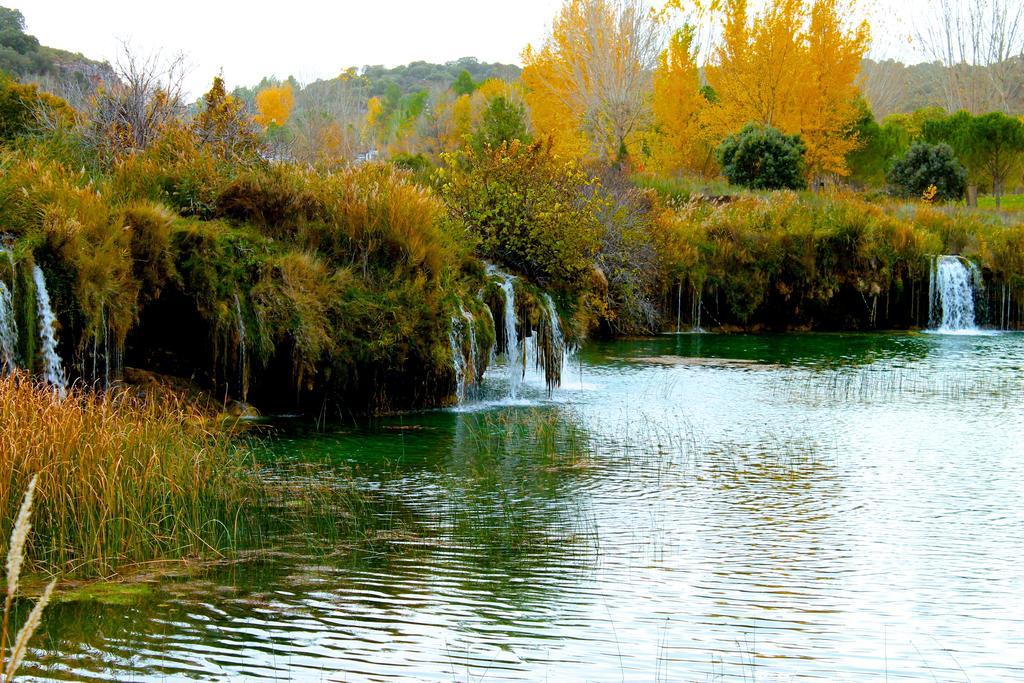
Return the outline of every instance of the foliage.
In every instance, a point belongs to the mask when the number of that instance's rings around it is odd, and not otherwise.
[[[49,129],[57,129],[69,127],[75,121],[75,112],[66,102],[50,94],[39,91],[36,86],[18,83],[0,72],[0,142],[9,142],[19,137]]]
[[[526,112],[522,104],[504,95],[497,95],[487,102],[482,114],[480,122],[472,134],[471,145],[478,153],[487,148],[496,148],[505,143],[516,141],[527,144],[531,139],[527,130]]]
[[[847,164],[850,170],[849,180],[856,186],[865,187],[879,187],[885,185],[885,174],[896,158],[905,153],[908,145],[908,137],[903,129],[894,121],[887,121],[879,124],[863,99],[858,97],[857,104],[860,115],[856,123],[854,133],[859,142],[859,146],[847,155]]]
[[[719,146],[716,153],[724,174],[731,183],[755,189],[799,189],[804,187],[804,160],[805,148],[799,135],[788,136],[773,128],[748,123],[738,134],[727,137]]]
[[[931,143],[945,142],[953,149],[957,157],[967,168],[970,176],[975,182],[982,181],[993,193],[998,207],[1007,182],[1013,174],[1019,174],[1024,163],[1024,123],[1019,119],[997,112],[974,116],[963,110],[947,117],[934,119],[923,125],[922,138]]]
[[[772,0],[761,13],[751,15],[748,0],[728,0],[720,5],[722,37],[706,70],[707,78],[716,95],[716,105],[707,109],[706,123],[718,140],[732,133],[740,122],[752,122],[776,128],[787,134],[799,134],[806,145],[806,170],[812,178],[847,174],[846,157],[858,144],[850,132],[859,114],[854,104],[857,92],[855,81],[870,40],[869,26],[865,22],[848,29],[847,19],[856,14],[856,0]]]
[[[294,104],[294,97],[292,88],[290,84],[268,87],[258,92],[255,98],[255,104],[257,111],[255,121],[266,129],[272,126],[284,126],[291,114]]]
[[[637,152],[642,132],[649,122],[650,114],[647,94],[649,74],[654,67],[660,50],[660,30],[657,18],[636,0],[567,0],[556,17],[549,36],[538,51],[529,46],[523,53],[524,69],[522,79],[527,89],[527,100],[535,131],[552,137],[557,152],[620,165]]]
[[[216,76],[210,89],[203,97],[200,109],[192,122],[191,126],[201,144],[209,147],[217,154],[227,157],[250,157],[260,152],[260,143],[253,124],[245,110],[242,102],[227,94],[222,77]]]
[[[577,163],[560,159],[553,155],[550,145],[539,142],[528,145],[514,141],[480,153],[448,158],[450,170],[444,177],[441,193],[450,213],[478,237],[478,252],[484,257],[525,276],[542,287],[578,292],[588,289],[601,230],[596,215],[601,200],[594,191],[595,183]]]
[[[479,85],[474,81],[472,76],[468,70],[462,69],[452,84],[451,89],[456,95],[472,95]]]
[[[898,195],[908,197],[921,197],[930,186],[934,185],[937,190],[935,197],[938,201],[948,201],[962,198],[966,189],[967,171],[955,157],[952,148],[945,144],[932,145],[924,142],[914,144],[890,169],[887,178],[894,192]]]
[[[652,141],[654,170],[666,175],[685,171],[706,176],[712,172],[714,158],[713,149],[701,121],[704,110],[710,103],[701,89],[700,77],[696,62],[695,27],[687,26],[673,34],[668,47],[661,53],[653,78],[652,109],[657,133]]]

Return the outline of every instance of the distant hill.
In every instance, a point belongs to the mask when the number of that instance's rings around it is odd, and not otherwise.
[[[860,82],[861,88],[877,120],[894,113],[909,113],[924,107],[938,106],[950,111],[965,109],[976,114],[995,110],[1014,115],[1024,115],[1024,59],[1018,58],[986,67],[961,67],[953,70],[938,63],[926,63],[907,65],[893,60],[877,61],[867,59],[863,61]]]
[[[40,83],[46,89],[62,94],[60,86],[77,85],[79,89],[94,85],[102,80],[111,80],[117,78],[109,64],[89,59],[80,54],[41,45],[36,37],[26,32],[24,16],[18,10],[0,7],[0,70],[16,77],[21,80]]]
[[[358,70],[363,95],[367,97],[391,95],[401,97],[424,91],[432,93],[448,89],[463,70],[467,71],[477,83],[492,78],[514,80],[518,78],[521,71],[520,67],[509,64],[480,62],[475,57],[464,57],[457,60],[441,64],[418,61],[405,65],[389,68],[378,65],[367,65]],[[283,81],[275,77],[265,77],[259,84],[238,88],[232,93],[252,107],[256,93],[263,88],[289,81],[296,92],[296,105],[300,108],[305,97],[326,88],[332,79],[313,82],[303,88],[291,77]]]
[[[390,83],[396,85],[402,95],[424,90],[433,91],[448,89],[462,71],[467,71],[477,83],[492,78],[507,80],[515,80],[520,76],[521,68],[515,65],[496,63],[483,63],[472,57],[464,57],[458,60],[441,64],[436,64],[420,61],[388,69],[382,66],[364,66],[360,74],[369,81],[370,92],[371,96],[385,94]]]

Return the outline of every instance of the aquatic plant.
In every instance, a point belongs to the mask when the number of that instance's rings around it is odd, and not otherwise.
[[[21,373],[0,380],[0,529],[5,536],[17,514],[17,493],[26,487],[30,473],[39,472],[34,497],[43,507],[36,515],[33,536],[24,546],[25,563],[30,569],[43,566],[70,576],[107,575],[134,563],[217,554],[233,548],[247,528],[246,508],[260,493],[256,471],[243,448],[228,435],[211,428],[197,410],[174,399],[143,398],[125,389],[97,394],[73,387],[65,400]]]

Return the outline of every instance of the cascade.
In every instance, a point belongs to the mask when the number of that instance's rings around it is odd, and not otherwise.
[[[57,352],[56,325],[56,319],[52,311],[43,271],[38,265],[33,265],[33,279],[35,283],[40,332],[41,352],[43,357],[45,377],[47,381],[55,387],[59,395],[65,396],[67,384],[62,365],[61,360]]]
[[[449,340],[452,357],[452,368],[455,379],[457,399],[460,404],[465,400],[468,385],[480,380],[477,364],[477,356],[478,352],[474,319],[471,313],[463,305],[459,315],[453,315],[450,321],[449,334]],[[469,345],[469,356],[465,352],[465,343],[468,339]]]
[[[702,291],[695,286],[693,292],[693,297],[691,315],[692,331],[699,333],[703,332],[701,325],[702,299]]]
[[[11,293],[5,283],[0,282],[0,359],[3,363],[3,371],[7,374],[13,373],[17,367],[16,361],[17,329]]]
[[[480,374],[478,366],[478,352],[475,325],[475,321],[473,315],[463,306],[461,309],[461,314],[465,322],[465,329],[469,339],[470,347],[470,354],[468,358],[468,365],[470,372],[469,380],[477,383],[480,379]]]
[[[249,375],[248,370],[246,352],[246,331],[242,309],[237,289],[234,291],[234,299],[238,330],[238,342],[239,368],[241,391],[242,392],[241,399],[244,403],[247,399]]]
[[[556,386],[561,384],[562,375],[567,372],[572,350],[567,346],[560,326],[560,322],[557,310],[553,300],[549,294],[543,293],[547,323],[547,327],[551,334],[550,354],[546,362],[552,364],[558,368],[558,373],[553,372],[547,367],[546,363],[542,364],[542,355],[548,352],[541,348],[541,344],[536,344],[534,349],[537,367],[545,365],[545,377],[549,393]]]
[[[974,264],[958,256],[944,255],[935,257],[932,263],[929,285],[929,327],[941,332],[959,332],[976,330],[975,311],[975,294],[982,284],[980,272]]]
[[[508,369],[509,385],[509,395],[511,399],[517,399],[525,368],[525,344],[521,345],[518,338],[515,302],[514,277],[490,265],[487,273],[501,279],[501,286],[504,296],[504,335],[506,342],[506,360]]]
[[[488,353],[488,363],[487,367],[492,367],[494,364],[496,356],[496,334],[494,334]],[[491,324],[491,329],[495,330],[495,321],[490,307],[485,304],[483,308],[489,319]],[[482,380],[482,376],[477,379]]]
[[[451,349],[452,361],[452,366],[455,379],[456,393],[458,402],[461,403],[465,398],[466,389],[465,385],[466,363],[462,343],[461,335],[459,331],[459,317],[453,316],[450,321],[449,336],[449,341]]]

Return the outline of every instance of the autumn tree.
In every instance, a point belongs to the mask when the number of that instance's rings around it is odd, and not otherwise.
[[[809,176],[847,175],[846,156],[858,143],[851,133],[859,116],[856,104],[856,78],[871,37],[866,21],[850,26],[850,18],[856,15],[857,0],[771,0],[760,13],[750,13],[748,0],[724,0],[719,13],[723,32],[705,74],[717,97],[717,106],[707,108],[704,120],[719,140],[749,122],[774,127],[788,134],[799,134],[805,145]]]
[[[257,123],[265,128],[269,128],[271,125],[282,126],[289,120],[294,104],[294,96],[292,86],[288,83],[277,86],[270,86],[257,93],[255,100],[257,112],[255,119]]]
[[[692,25],[687,25],[673,34],[666,49],[660,55],[653,76],[652,108],[655,126],[651,144],[651,152],[656,170],[665,174],[672,174],[685,170],[706,175],[713,164],[713,147],[708,142],[705,130],[701,123],[701,114],[709,102],[702,91],[694,44],[695,30]]]
[[[662,43],[662,29],[657,17],[638,0],[567,0],[555,20],[550,34],[539,50],[527,47],[523,55],[524,69],[522,74],[534,128],[540,133],[552,135],[556,150],[578,156],[588,156],[607,163],[622,163],[637,146],[639,134],[650,122],[649,94],[651,73],[656,66]]]
[[[216,76],[211,88],[204,96],[200,104],[199,111],[192,122],[192,129],[200,142],[211,147],[220,155],[226,157],[250,156],[258,151],[260,146],[259,139],[251,119],[245,111],[244,103],[228,94],[222,76]]]

